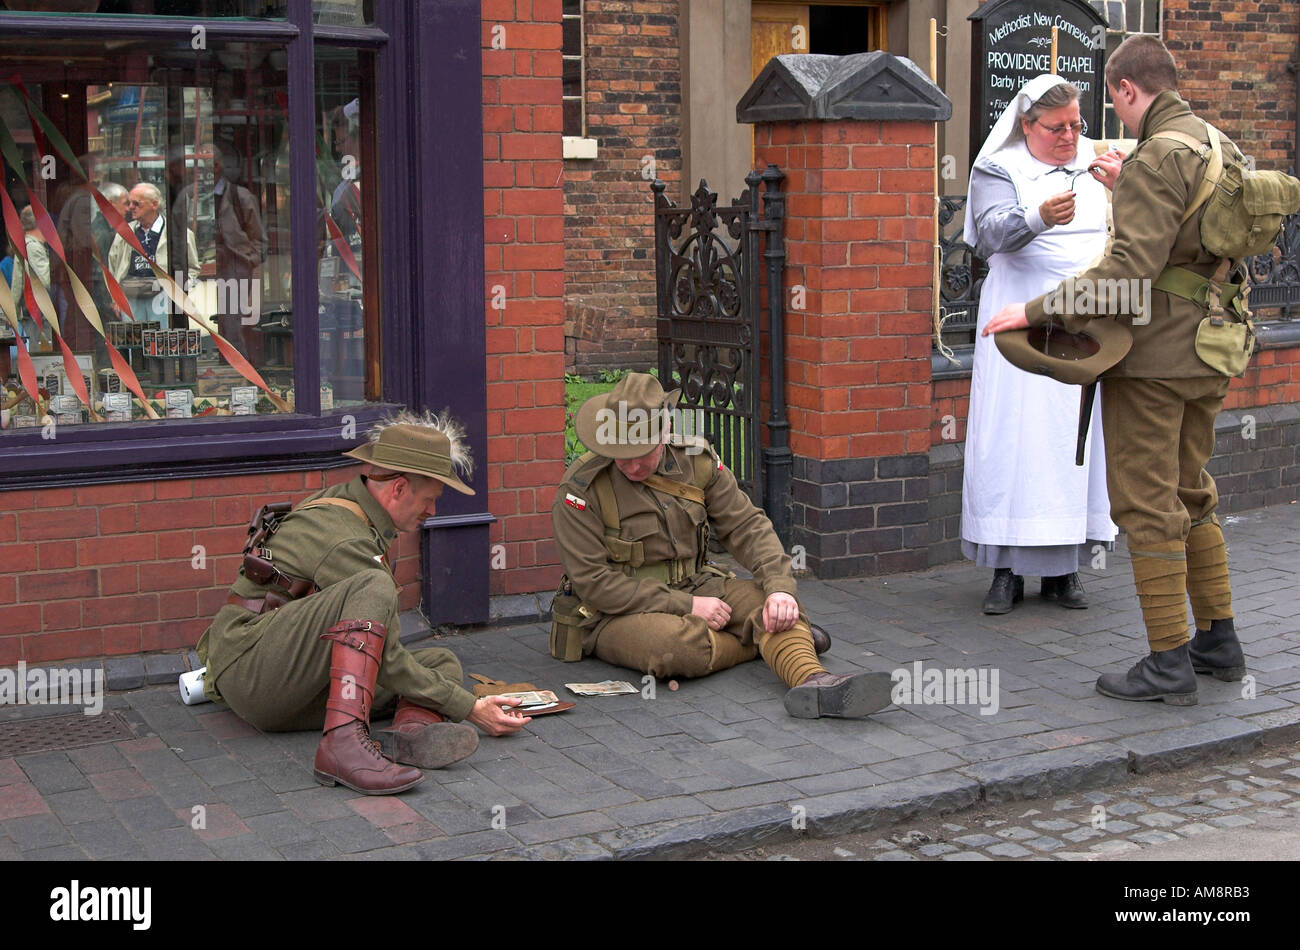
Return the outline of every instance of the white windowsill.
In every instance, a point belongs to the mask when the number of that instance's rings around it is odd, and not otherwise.
[[[573,136],[563,136],[563,159],[579,159],[590,160],[597,158],[597,140],[590,138],[585,138]]]

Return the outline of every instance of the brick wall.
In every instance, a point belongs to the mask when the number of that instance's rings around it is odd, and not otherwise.
[[[1195,112],[1225,131],[1262,168],[1288,169],[1294,162],[1296,79],[1286,65],[1295,58],[1300,19],[1295,3],[1266,2],[1249,3],[1238,0],[1164,0],[1164,39],[1180,68],[1180,92]]]
[[[489,507],[498,521],[492,526],[491,543],[504,545],[506,570],[492,572],[491,594],[530,592],[555,586],[560,573],[551,535],[550,504],[564,469],[564,198],[562,189],[560,0],[484,0],[482,8],[483,55],[485,267],[487,339],[487,414]],[[502,25],[505,49],[492,49],[496,25]]]
[[[676,201],[681,172],[681,91],[677,0],[585,0],[587,136],[598,141],[597,159],[565,161],[566,369],[588,375],[604,367],[647,367],[655,361],[654,330],[655,300],[653,240],[653,204],[649,184],[653,176],[669,183],[668,196]]]
[[[1233,379],[1223,409],[1228,410],[1293,403],[1300,403],[1300,347],[1260,350],[1255,354],[1247,371],[1241,379]]]
[[[931,418],[930,335],[933,146],[929,123],[840,120],[755,124],[756,165],[775,164],[786,172],[786,292],[791,297],[785,312],[787,401],[792,461],[792,541],[806,547],[810,569],[820,578],[924,568],[928,536],[926,500]]]
[[[275,501],[299,501],[322,487],[351,479],[360,466],[332,470],[102,485],[0,493],[0,562],[7,566],[0,583],[0,665],[181,649],[193,647],[222,604],[239,568],[246,527],[256,507]],[[413,536],[402,535],[392,550],[403,610],[417,607],[420,595],[418,549]]]
[[[931,445],[954,442],[964,442],[969,405],[970,377],[958,379],[935,380],[933,384],[932,408]]]
[[[773,163],[786,172],[786,290],[793,297],[795,287],[806,288],[804,308],[786,307],[787,396],[793,453],[823,459],[901,455],[926,451],[930,413],[929,327],[933,153],[928,124],[844,121],[839,122],[758,124],[754,127],[757,165]]]

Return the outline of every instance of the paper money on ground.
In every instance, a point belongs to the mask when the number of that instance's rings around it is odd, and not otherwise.
[[[632,694],[638,694],[638,690],[630,684],[624,681],[617,681],[608,680],[597,683],[567,683],[564,687],[579,696],[602,696]]]
[[[533,691],[511,692],[496,694],[504,698],[516,698],[520,700],[518,708],[522,709],[530,707],[547,706],[554,705],[559,701],[554,691]]]

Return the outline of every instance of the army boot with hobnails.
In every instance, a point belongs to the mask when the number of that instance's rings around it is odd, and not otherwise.
[[[824,717],[851,718],[864,717],[888,707],[892,701],[893,679],[890,673],[833,674],[827,671],[811,673],[803,682],[787,691],[783,702],[787,712],[791,717],[811,719]]]
[[[1244,677],[1246,670],[1243,651],[1237,637],[1233,618],[1213,619],[1208,630],[1198,630],[1188,646],[1192,667],[1195,673],[1212,675],[1216,679],[1227,682],[1241,681]]]
[[[332,786],[338,783],[367,795],[394,794],[415,787],[425,776],[417,769],[399,765],[383,755],[378,743],[369,734],[369,716],[386,633],[384,625],[370,621],[350,620],[336,624],[320,638],[332,641],[330,684],[323,734],[315,756],[314,776],[323,785]]]
[[[1151,652],[1124,674],[1104,674],[1097,680],[1096,689],[1102,695],[1117,699],[1133,701],[1161,701],[1173,705],[1194,705],[1198,703],[1197,684],[1189,653],[1187,639],[1187,564],[1182,541],[1146,543],[1142,548],[1130,547],[1135,582]]]
[[[1191,663],[1187,643],[1175,649],[1152,653],[1137,663],[1125,674],[1104,674],[1098,680],[1095,687],[1099,693],[1110,698],[1134,701],[1161,701],[1173,705],[1196,705],[1199,701],[1195,675]]]
[[[449,722],[437,712],[400,698],[391,725],[374,733],[384,753],[396,762],[427,769],[439,769],[469,756],[477,749],[479,740],[477,729],[467,724]]]

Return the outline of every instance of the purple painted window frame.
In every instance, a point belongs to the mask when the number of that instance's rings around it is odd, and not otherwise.
[[[313,43],[328,43],[374,50],[380,148],[382,383],[385,404],[319,414],[319,340],[315,330],[318,296],[316,251],[310,240],[296,239],[293,246],[293,309],[300,328],[294,339],[296,414],[192,421],[166,420],[132,425],[61,427],[55,440],[41,439],[40,429],[0,437],[0,490],[329,467],[349,463],[338,454],[356,443],[342,437],[341,415],[351,412],[359,434],[390,405],[452,409],[468,427],[476,460],[485,460],[485,335],[482,281],[483,261],[480,15],[479,0],[427,0],[377,5],[375,27],[359,28],[314,26],[310,0],[290,0],[287,20],[214,19],[0,14],[0,26],[9,34],[46,38],[65,35],[189,37],[200,22],[211,40],[284,42],[288,50],[291,234],[310,236],[316,229],[314,148]],[[481,467],[470,484],[479,492],[477,505],[447,499],[448,516],[488,523]]]

